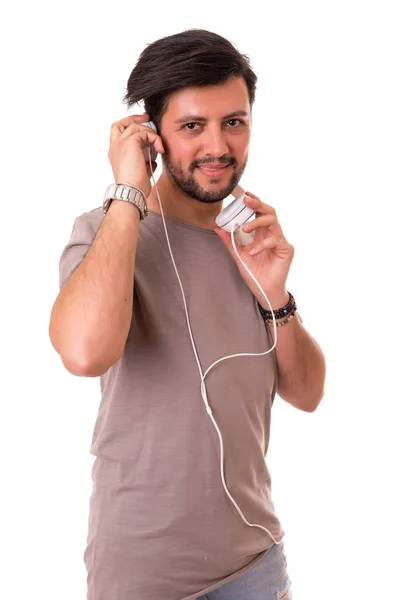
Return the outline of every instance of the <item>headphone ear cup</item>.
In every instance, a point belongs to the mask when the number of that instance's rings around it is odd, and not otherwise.
[[[143,126],[145,126],[149,127],[155,131],[157,134],[158,132],[156,126],[152,121],[147,122],[143,123]]]

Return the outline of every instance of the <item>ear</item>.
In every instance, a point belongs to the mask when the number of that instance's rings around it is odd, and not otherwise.
[[[150,179],[152,175],[151,169],[149,164],[147,163],[146,162],[147,174],[149,178]],[[158,166],[157,162],[155,161],[151,161],[151,165],[153,172],[155,172]]]

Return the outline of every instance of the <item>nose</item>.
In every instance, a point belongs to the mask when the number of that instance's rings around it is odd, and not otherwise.
[[[225,136],[223,131],[221,131],[220,125],[213,127],[209,125],[206,132],[204,132],[203,144],[203,148],[205,155],[210,156],[219,157],[229,152],[229,149],[226,141]]]

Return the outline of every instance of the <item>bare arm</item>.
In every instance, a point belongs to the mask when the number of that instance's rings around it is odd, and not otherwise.
[[[89,376],[99,376],[106,372],[123,354],[131,323],[133,306],[134,271],[140,218],[138,209],[126,201],[113,200],[86,255],[62,288],[52,308],[49,330],[50,339],[55,349],[60,355],[67,370],[76,375]],[[163,153],[164,149],[161,138],[150,128],[141,124],[148,121],[149,114],[127,116],[111,126],[109,157],[116,183],[123,182],[139,188],[147,196],[151,191],[150,179],[151,169],[144,159],[143,144],[153,144],[157,152]],[[158,164],[153,161],[153,172]]]
[[[292,320],[283,327],[277,328],[276,354],[278,369],[278,381],[277,392],[280,397],[296,408],[308,412],[316,410],[324,395],[324,390],[326,374],[326,363],[324,353],[316,341],[309,333],[303,325],[296,311]],[[286,291],[280,298],[269,298],[273,309],[285,306],[288,301],[288,295]],[[267,322],[274,338],[272,321]]]
[[[326,361],[322,350],[316,341],[303,326],[295,312],[295,317],[283,327],[279,328],[276,349],[278,368],[278,387],[277,392],[280,397],[296,408],[308,412],[314,412],[324,396],[324,389],[326,374]]]
[[[134,271],[140,216],[136,207],[126,202],[113,200],[87,255],[62,288],[52,308],[49,331],[50,339],[68,371],[76,375],[87,376],[99,376],[111,367],[122,355],[131,323],[133,304]]]

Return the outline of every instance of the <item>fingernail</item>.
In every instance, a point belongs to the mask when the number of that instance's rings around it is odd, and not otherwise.
[[[250,255],[254,255],[256,253],[256,249],[253,249],[249,251],[248,254]]]

